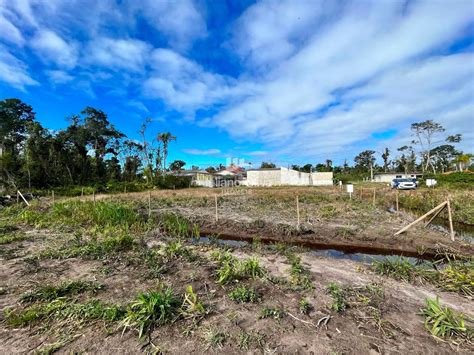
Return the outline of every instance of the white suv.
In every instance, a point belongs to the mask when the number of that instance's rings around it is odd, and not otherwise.
[[[399,190],[405,190],[416,189],[417,187],[417,185],[416,180],[407,178],[397,178],[399,179],[394,179],[392,182],[392,188],[395,188]]]

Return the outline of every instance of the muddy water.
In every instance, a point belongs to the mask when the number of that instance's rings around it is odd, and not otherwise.
[[[362,250],[359,250],[353,247],[351,251],[347,248],[343,248],[333,249],[329,246],[325,247],[316,247],[312,244],[309,248],[309,253],[314,256],[336,259],[345,259],[369,264],[375,260],[379,261],[390,260],[394,260],[403,256],[404,259],[415,265],[417,265],[432,259],[427,257],[423,258],[422,256],[407,256],[406,253],[402,253],[394,251],[393,254],[385,253],[381,254],[377,254],[377,250],[370,250],[367,248],[358,248]],[[195,241],[196,244],[203,244],[207,245],[216,243],[220,245],[224,245],[232,247],[247,247],[252,245],[252,237],[247,240],[239,238],[232,239],[231,237],[219,238],[203,236]]]

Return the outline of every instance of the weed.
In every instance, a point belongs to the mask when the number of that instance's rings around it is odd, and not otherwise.
[[[436,299],[426,299],[426,307],[420,311],[425,318],[424,324],[426,329],[436,338],[458,338],[471,339],[474,334],[474,328],[473,328],[467,324],[462,313],[458,313],[447,307],[442,307],[439,302],[439,298],[437,296]]]
[[[262,307],[261,313],[259,319],[272,318],[276,320],[282,319],[285,315],[285,313],[282,309],[274,307],[264,307],[263,309]]]
[[[167,213],[160,216],[160,222],[163,229],[166,233],[172,236],[180,238],[190,237],[193,238],[200,238],[200,227],[196,224],[191,224],[187,219],[182,216],[172,213]]]
[[[41,257],[60,259],[75,257],[88,257],[96,259],[102,258],[110,253],[129,250],[133,247],[135,243],[133,238],[128,233],[122,232],[117,236],[109,236],[98,240],[94,239],[83,244],[75,245],[68,247],[64,247],[58,250],[54,249],[47,249],[40,254]]]
[[[48,285],[42,286],[35,290],[24,293],[20,298],[20,302],[27,303],[42,301],[50,301],[60,297],[70,296],[75,295],[86,292],[90,292],[95,293],[100,290],[104,288],[104,285],[89,281],[71,281],[67,282],[63,282],[57,286]]]
[[[241,271],[242,275],[254,278],[263,277],[265,273],[263,267],[261,267],[259,262],[257,258],[250,258],[245,260],[244,260],[242,264],[241,265]]]
[[[124,314],[122,307],[115,305],[108,305],[96,300],[91,300],[84,303],[78,303],[69,301],[63,298],[57,298],[48,303],[34,304],[22,309],[10,309],[5,312],[5,318],[8,324],[15,326],[27,326],[42,320],[56,320],[67,319],[71,321],[75,320],[81,322],[89,320],[102,320],[110,322],[120,320]]]
[[[142,293],[138,295],[137,300],[129,305],[126,315],[122,322],[123,329],[124,333],[127,328],[133,328],[138,329],[138,335],[140,339],[145,335],[149,335],[157,325],[159,326],[172,321],[178,316],[178,311],[181,304],[180,300],[175,296],[172,290],[169,288],[163,291],[151,291],[147,293]]]
[[[306,298],[301,298],[299,302],[299,309],[300,313],[305,315],[309,314],[309,313],[312,308],[312,306]]]
[[[181,310],[184,315],[193,317],[197,315],[205,315],[205,308],[203,303],[199,301],[197,295],[193,290],[192,286],[190,284],[186,289],[184,296],[184,300],[182,305]]]
[[[290,269],[291,281],[294,287],[300,288],[304,290],[310,290],[314,288],[309,277],[309,271],[305,269],[301,263],[301,257],[297,256],[292,253],[288,252],[287,254],[287,258],[291,265]]]
[[[257,292],[253,289],[245,287],[247,286],[242,285],[242,286],[237,287],[232,291],[229,294],[229,298],[234,301],[238,303],[245,303],[252,302],[254,303],[259,301],[259,296]]]
[[[224,344],[229,336],[229,334],[228,333],[217,330],[216,328],[210,327],[204,331],[205,338],[207,343],[208,343],[208,347],[217,348],[222,348]]]
[[[251,341],[251,335],[248,333],[244,331],[240,331],[242,332],[238,335],[238,347],[242,350],[249,350]]]
[[[331,295],[334,301],[331,306],[331,308],[337,312],[341,312],[345,310],[348,306],[348,304],[344,290],[337,284],[335,283],[331,283],[327,288],[328,293]]]
[[[12,234],[0,234],[0,245],[8,244],[13,242],[29,240],[32,239],[30,238],[32,237],[25,234],[16,233]]]

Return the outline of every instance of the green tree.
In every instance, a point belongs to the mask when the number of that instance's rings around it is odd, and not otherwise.
[[[382,154],[382,158],[384,163],[383,169],[384,167],[384,172],[386,172],[388,171],[388,167],[390,163],[389,156],[390,156],[390,152],[389,148],[385,148]]]
[[[276,165],[274,163],[268,162],[262,162],[260,167],[261,169],[268,168],[266,169],[276,168]]]
[[[162,143],[162,157],[163,171],[166,171],[166,162],[168,154],[168,146],[171,141],[175,141],[177,136],[173,136],[170,132],[164,132],[166,133],[161,133],[157,135],[157,140]]]
[[[180,171],[186,164],[184,161],[180,160],[175,160],[170,164],[169,169],[174,172]]]

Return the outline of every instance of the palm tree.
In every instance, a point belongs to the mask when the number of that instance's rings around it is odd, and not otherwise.
[[[176,140],[176,136],[174,136],[169,132],[164,132],[166,133],[161,133],[157,135],[157,140],[163,144],[162,155],[163,153],[162,165],[163,163],[163,171],[167,170],[166,169],[166,161],[168,153],[168,145],[171,141]]]

